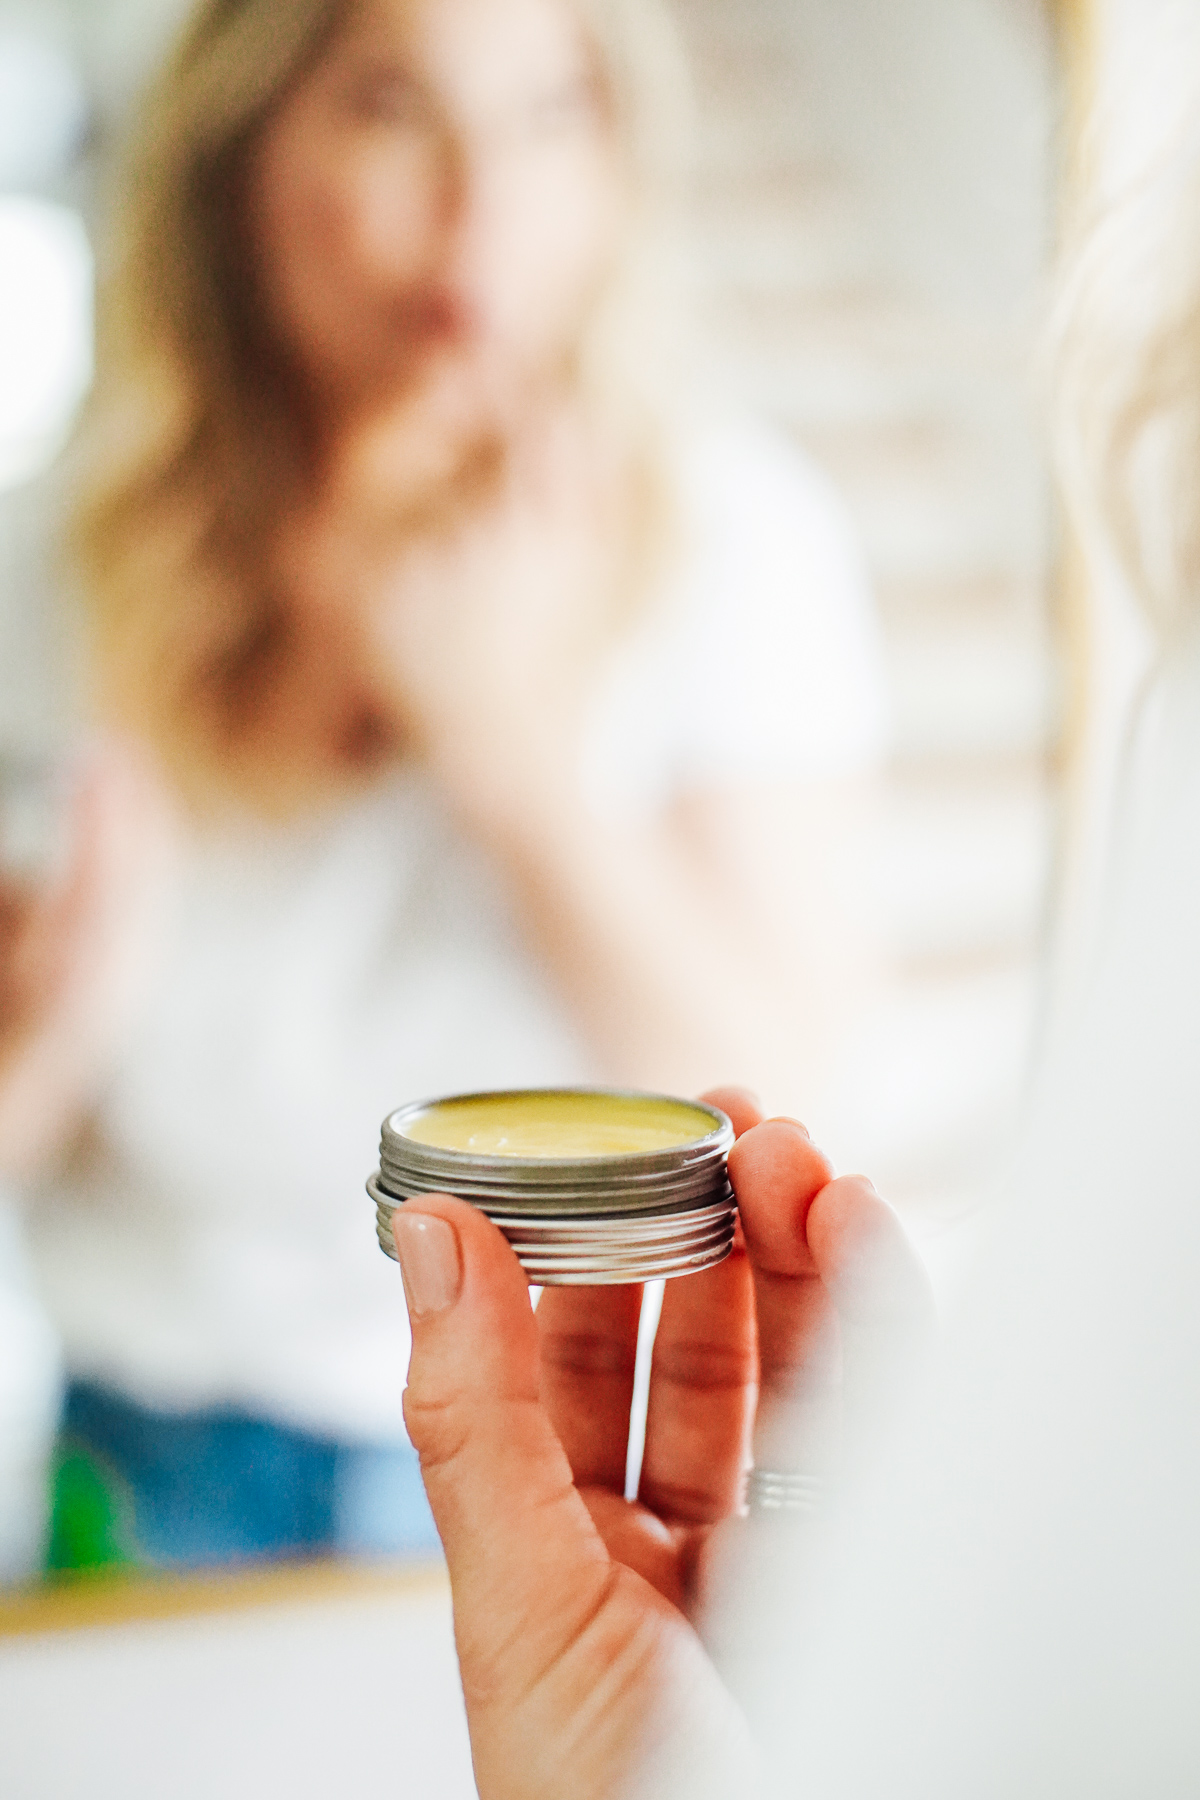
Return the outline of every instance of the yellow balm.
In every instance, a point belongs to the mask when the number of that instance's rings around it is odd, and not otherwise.
[[[422,1195],[450,1193],[480,1208],[507,1238],[531,1282],[541,1285],[632,1283],[699,1272],[728,1256],[734,1240],[735,1207],[725,1162],[734,1137],[729,1119],[715,1107],[670,1096],[598,1089],[530,1089],[446,1096],[399,1107],[383,1122],[379,1169],[368,1182],[381,1249],[393,1256],[392,1218],[397,1208]]]
[[[480,1156],[571,1160],[633,1155],[678,1148],[713,1135],[713,1112],[683,1101],[654,1096],[586,1091],[532,1091],[464,1096],[438,1101],[404,1122],[400,1130],[408,1140],[442,1149]]]

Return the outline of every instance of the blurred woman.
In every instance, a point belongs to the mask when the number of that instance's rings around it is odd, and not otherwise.
[[[153,771],[95,769],[81,801],[81,858],[65,893],[23,914],[25,990],[2,1050],[0,1149],[31,1171],[73,1146],[69,1166],[41,1180],[34,1244],[73,1375],[67,1426],[133,1489],[141,1549],[168,1559],[330,1544],[384,1546],[429,1531],[404,1436],[396,1371],[407,1344],[358,1191],[382,1113],[409,1093],[577,1078],[693,1090],[730,1056],[769,1090],[813,1089],[831,1063],[859,956],[843,863],[882,723],[872,619],[843,511],[818,473],[769,434],[692,429],[661,378],[670,358],[650,296],[675,174],[678,63],[667,20],[648,0],[308,0],[207,0],[148,105],[101,315],[98,381],[85,441],[73,543],[100,708]],[[168,865],[130,950],[117,888],[154,889],[141,861]],[[118,927],[104,957],[76,955],[69,941],[104,915]],[[162,946],[144,1001],[127,998],[152,939]]]

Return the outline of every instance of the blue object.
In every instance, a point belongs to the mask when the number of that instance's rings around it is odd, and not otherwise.
[[[271,1420],[224,1407],[177,1414],[147,1408],[117,1392],[92,1383],[72,1382],[68,1388],[62,1425],[63,1451],[91,1458],[125,1499],[133,1558],[153,1566],[195,1567],[320,1554],[363,1556],[429,1556],[439,1541],[421,1483],[418,1459],[408,1442],[364,1445],[323,1438]]]

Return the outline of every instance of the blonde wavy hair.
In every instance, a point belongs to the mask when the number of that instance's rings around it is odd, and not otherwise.
[[[1058,465],[1068,508],[1091,563],[1115,566],[1164,645],[1200,615],[1200,19],[1192,0],[1142,0],[1130,53],[1109,49],[1112,73],[1101,70],[1082,139],[1076,197],[1068,228],[1056,332],[1058,379]]]
[[[354,0],[204,0],[147,99],[120,177],[113,255],[99,293],[97,379],[75,452],[75,508],[68,549],[89,630],[89,653],[100,713],[153,743],[179,785],[195,799],[235,796],[271,806],[272,773],[239,736],[232,694],[239,670],[262,637],[269,603],[256,563],[263,520],[278,516],[304,488],[304,435],[282,365],[263,342],[238,231],[237,180],[259,133],[274,111],[324,53]],[[617,430],[636,503],[630,554],[648,562],[669,505],[659,295],[656,250],[682,168],[688,100],[677,41],[661,0],[572,0],[595,47],[615,122],[629,193],[628,228],[613,280],[587,323],[571,371],[580,393]]]

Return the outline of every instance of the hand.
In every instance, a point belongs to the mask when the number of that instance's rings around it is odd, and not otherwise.
[[[528,815],[552,788],[573,793],[573,768],[584,696],[611,625],[617,575],[611,546],[621,535],[610,483],[577,426],[561,419],[528,424],[510,446],[510,460],[497,494],[441,529],[413,538],[389,577],[378,615],[388,681],[411,740],[460,812],[485,831],[508,818]]]
[[[741,1490],[751,1449],[759,1465],[827,1469],[836,1455],[845,1394],[862,1351],[874,1362],[882,1337],[907,1344],[927,1331],[932,1314],[925,1275],[894,1216],[862,1177],[836,1179],[799,1124],[762,1120],[745,1094],[730,1090],[708,1096],[728,1111],[741,1135],[729,1159],[744,1240],[724,1264],[699,1276],[668,1282],[655,1347],[639,1501],[623,1499],[640,1289],[547,1289],[534,1316],[522,1270],[499,1231],[471,1205],[439,1196],[410,1201],[395,1214],[395,1231],[414,1332],[405,1414],[447,1557],[453,1591],[456,1637],[481,1800],[615,1800],[628,1795],[730,1796],[755,1789],[751,1737],[694,1626],[709,1564],[722,1541],[738,1531]]]
[[[70,855],[66,872],[41,884],[0,874],[0,1177],[28,1178],[57,1149],[90,1096],[138,988],[138,978],[149,962],[149,925],[156,889],[152,874],[164,843],[164,821],[150,777],[129,753],[111,747],[92,753],[74,781],[69,818]]]

